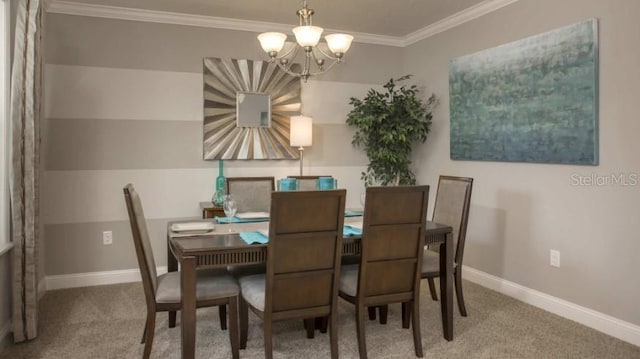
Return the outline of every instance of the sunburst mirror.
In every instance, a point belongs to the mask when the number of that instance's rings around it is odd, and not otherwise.
[[[289,117],[300,113],[301,103],[300,93],[301,89],[300,79],[287,74],[272,63],[242,59],[205,58],[203,62],[204,92],[204,123],[203,156],[205,160],[226,159],[258,160],[265,159],[297,159],[299,155],[297,150],[289,146]]]

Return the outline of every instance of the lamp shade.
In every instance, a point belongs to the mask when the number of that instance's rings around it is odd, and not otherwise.
[[[312,145],[312,118],[305,116],[292,116],[290,119],[290,146],[295,147],[303,147]]]
[[[346,34],[332,34],[324,37],[330,50],[335,54],[342,54],[346,53],[349,49],[352,41],[353,40],[353,36]]]
[[[287,36],[283,33],[275,32],[265,32],[258,35],[258,39],[264,51],[268,53],[271,52],[279,52],[283,47]]]
[[[316,46],[320,39],[321,35],[323,31],[323,28],[315,26],[298,26],[293,29],[294,34],[296,38],[297,43],[302,47],[311,46],[311,47]]]

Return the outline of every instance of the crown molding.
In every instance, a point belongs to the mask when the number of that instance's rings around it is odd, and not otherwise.
[[[161,11],[111,6],[82,3],[62,0],[45,0],[45,7],[47,12],[52,13],[123,20],[148,22],[222,29],[255,32],[277,31],[289,33],[293,25],[208,16]],[[405,47],[432,36],[475,19],[513,3],[519,0],[486,0],[481,3],[459,12],[426,27],[402,37],[363,33],[347,32],[354,36],[354,42],[397,47]],[[327,29],[327,32],[345,32],[340,30]]]
[[[260,33],[270,31],[278,31],[286,33],[290,33],[293,25],[256,21],[189,14],[161,11],[81,3],[70,1],[50,0],[46,8],[47,12],[52,13],[113,19],[148,22],[199,27],[213,28]],[[402,38],[375,34],[348,32],[353,35],[356,42],[390,46],[401,46]],[[335,33],[344,31],[332,29],[326,29],[327,32]]]
[[[452,15],[405,36],[402,40],[402,47],[405,47],[432,36],[463,24],[509,5],[518,1],[519,0],[486,0],[482,2]]]

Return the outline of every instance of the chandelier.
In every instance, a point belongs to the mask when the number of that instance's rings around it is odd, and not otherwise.
[[[324,28],[312,25],[312,16],[315,10],[307,8],[307,1],[303,0],[303,8],[295,12],[299,18],[299,26],[292,29],[297,43],[286,42],[287,35],[279,32],[266,32],[257,36],[261,46],[270,58],[270,62],[274,62],[285,72],[293,76],[300,77],[306,82],[309,77],[327,72],[337,63],[341,63],[344,55],[350,47],[353,36],[346,34],[331,34],[325,36],[326,43],[319,42]],[[304,63],[298,72],[293,63],[301,48],[304,52]],[[313,62],[315,70],[311,69]]]

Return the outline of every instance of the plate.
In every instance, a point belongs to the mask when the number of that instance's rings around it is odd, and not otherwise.
[[[266,218],[270,218],[270,214],[267,212],[244,212],[242,213],[238,213],[237,212],[236,217],[242,219],[253,219]]]
[[[212,231],[216,228],[213,222],[189,222],[187,223],[176,223],[171,226],[171,231],[178,233],[186,233],[184,232],[193,233],[204,233]]]
[[[363,222],[348,222],[343,224],[346,226],[348,226],[357,229],[362,230],[363,226]]]

